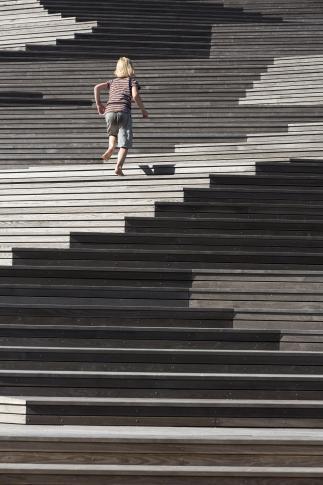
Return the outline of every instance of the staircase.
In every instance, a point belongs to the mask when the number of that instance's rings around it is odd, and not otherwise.
[[[80,435],[80,427],[37,427],[37,431],[32,431],[35,427],[30,427],[22,438],[18,426],[11,426],[1,442],[3,450],[10,448],[10,460],[23,456],[27,459],[36,455],[43,464],[36,465],[7,463],[0,468],[1,477],[7,484],[28,483],[54,483],[61,482],[86,484],[90,478],[92,483],[101,485],[108,480],[114,485],[121,483],[152,483],[160,485],[167,481],[177,485],[189,480],[194,485],[198,483],[216,485],[220,483],[226,485],[246,483],[258,484],[265,480],[270,484],[281,483],[303,485],[320,483],[322,475],[322,450],[321,433],[314,430],[300,431],[294,430],[279,430],[280,443],[277,439],[277,430],[228,430],[204,428],[180,428],[181,444],[178,444],[178,429],[166,428],[162,432],[154,428],[109,427],[107,432],[104,427],[91,427]],[[254,466],[246,466],[246,454]],[[191,451],[195,449],[200,452],[193,457]],[[297,460],[298,466],[289,466]],[[12,441],[16,442],[15,451],[12,445]],[[188,467],[187,462],[195,463]],[[89,454],[92,462],[88,463]]]
[[[284,22],[281,17],[247,11],[244,4],[232,7],[220,2],[177,2],[143,0],[116,6],[113,0],[92,2],[89,9],[87,2],[43,0],[36,8],[46,16],[60,15],[63,21],[73,16],[79,25],[88,22],[98,23],[90,33],[76,33],[71,40],[58,37],[55,45],[31,42],[13,51],[0,50],[0,81],[0,167],[4,169],[35,165],[89,163],[98,163],[107,143],[104,120],[99,118],[93,105],[93,85],[111,78],[116,58],[122,45],[126,54],[134,57],[145,103],[151,114],[150,120],[141,120],[134,109],[135,138],[133,152],[139,156],[161,154],[171,157],[176,145],[231,144],[236,151],[249,134],[287,132],[290,123],[313,123],[322,119],[323,109],[313,98],[309,103],[300,96],[299,103],[274,103],[275,93],[270,92],[270,107],[261,102],[250,109],[245,100],[270,69],[275,69],[275,57],[285,55],[322,54],[321,34],[316,24],[300,22]],[[297,76],[304,82],[319,81],[318,72],[311,73],[303,62]],[[29,16],[35,4],[16,4],[18,11],[24,5]],[[290,84],[285,92],[286,97],[295,92]]]
[[[320,5],[314,0],[304,9],[299,2],[279,5],[274,0],[255,11],[251,0],[197,1],[142,0],[128,3],[47,0],[25,3],[15,2],[23,17],[39,23],[41,18],[73,19],[74,24],[92,31],[62,35],[38,42],[22,35],[17,45],[0,51],[0,164],[0,482],[6,485],[82,484],[141,485],[181,484],[204,485],[314,485],[322,483],[323,425],[323,312],[322,191],[323,179],[322,110],[319,85],[321,60]],[[135,59],[144,99],[151,116],[147,121],[134,114],[136,145],[127,162],[124,179],[112,176],[112,164],[96,160],[105,147],[104,121],[94,113],[92,85],[109,78],[121,46]],[[306,90],[299,89],[298,81],[308,85]]]
[[[8,483],[28,483],[35,475],[38,480],[83,480],[86,476],[101,484],[109,476],[116,485],[122,478],[160,483],[163,477],[181,481],[187,475],[194,484],[199,477],[215,482],[245,477],[257,483],[267,477],[271,483],[297,478],[300,484],[322,478],[322,468],[314,460],[287,463],[277,450],[286,435],[293,443],[290,456],[300,451],[302,444],[296,440],[313,429],[313,438],[323,424],[322,367],[322,315],[321,192],[321,161],[294,160],[290,162],[257,163],[255,175],[210,175],[210,187],[184,189],[184,202],[157,202],[155,217],[126,217],[125,234],[93,233],[72,233],[70,249],[15,249],[13,267],[0,268],[0,332],[1,388],[0,419],[5,425],[6,439],[18,432],[16,426],[26,424],[31,428],[15,442],[10,460],[0,464],[0,473]],[[80,438],[86,439],[86,434],[76,435],[85,426],[97,434],[90,455],[102,461],[94,464],[83,458],[82,465],[76,467],[52,451],[57,438],[77,460],[81,459]],[[248,428],[249,437],[243,446],[258,447],[252,466],[244,467],[235,449]],[[192,446],[190,457],[178,464],[170,431],[181,428],[181,446]],[[136,453],[140,461],[123,461],[125,445],[131,446],[131,434],[136,426],[143,439]],[[125,427],[121,434],[119,458],[102,448],[104,440],[113,440],[115,426]],[[229,455],[205,460],[211,443],[215,444],[223,437]],[[54,425],[41,452],[34,447],[43,440],[38,426]],[[23,454],[25,465],[17,459],[21,438],[32,444]],[[277,434],[269,456],[260,466],[261,455],[269,453],[270,429]],[[165,463],[163,441],[173,458]],[[186,433],[193,428],[198,429],[191,444]],[[149,433],[158,434],[158,449],[150,440]],[[229,444],[223,433],[227,427],[233,434]],[[205,459],[199,462],[200,446],[204,447]],[[145,454],[144,443],[149,443],[149,454]],[[65,424],[63,433],[54,427]],[[308,447],[304,456],[313,456]],[[162,459],[156,464],[155,453]]]
[[[26,44],[55,45],[57,37],[61,39],[73,39],[76,32],[88,33],[92,31],[92,27],[98,26],[95,21],[83,22],[77,22],[74,16],[62,17],[61,13],[50,14],[43,7],[38,0],[5,0],[1,2],[0,9],[1,18],[0,21],[1,30],[0,39],[0,49],[7,51],[18,51],[25,50]]]
[[[269,105],[273,106],[282,105],[313,105],[317,106],[323,104],[321,85],[322,67],[322,56],[302,56],[304,57],[282,58],[276,58],[273,64],[261,76],[260,80],[254,82],[252,88],[247,90],[245,97],[239,100],[240,105]]]
[[[310,0],[305,3],[300,0],[295,0],[292,2],[289,0],[272,0],[269,2],[265,0],[224,0],[224,5],[231,8],[239,7],[250,13],[260,12],[265,16],[280,15],[283,20],[289,22],[301,22],[322,23],[323,18],[320,0]]]
[[[64,56],[69,55],[96,58],[111,58],[118,57],[122,47],[126,49],[129,56],[137,59],[176,58],[208,58],[212,24],[220,22],[231,22],[235,19],[240,22],[264,22],[269,21],[258,13],[245,13],[242,8],[225,8],[222,1],[211,4],[206,1],[197,1],[193,0],[186,2],[165,0],[157,1],[142,0],[136,3],[129,1],[121,4],[114,0],[96,0],[89,5],[87,1],[70,0],[66,1],[48,0],[41,0],[41,4],[52,14],[60,12],[64,16],[73,16],[82,21],[96,21],[98,25],[91,34],[77,34],[73,40],[58,40],[56,47],[26,46],[31,55],[39,51],[43,54],[51,56]],[[273,17],[273,21],[280,21],[279,17]]]
[[[138,61],[138,78],[142,85],[142,95],[151,116],[149,120],[143,120],[135,107],[133,114],[135,139],[133,151],[139,164],[158,162],[158,156],[167,161],[171,161],[177,145],[188,145],[215,144],[221,149],[225,143],[237,150],[250,134],[286,133],[289,124],[322,122],[323,106],[314,99],[309,104],[306,98],[300,98],[298,103],[259,104],[250,106],[245,100],[257,82],[262,82],[268,60],[207,60],[150,61]],[[104,67],[100,61],[36,61],[32,62],[4,62],[0,64],[0,117],[1,121],[0,138],[0,168],[9,169],[38,165],[77,164],[98,164],[107,144],[105,120],[98,116],[93,105],[93,85],[112,77],[114,62],[106,61]],[[319,61],[318,72],[310,73],[305,65],[300,66],[298,76],[304,84],[319,78]],[[293,95],[292,87],[288,87],[285,96]],[[196,150],[192,150],[191,159],[195,160]]]

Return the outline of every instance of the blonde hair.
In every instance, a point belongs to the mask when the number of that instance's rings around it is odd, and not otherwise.
[[[132,77],[135,75],[135,71],[132,62],[129,58],[125,57],[120,57],[117,62],[114,74],[115,74],[116,77],[123,78],[128,77]]]

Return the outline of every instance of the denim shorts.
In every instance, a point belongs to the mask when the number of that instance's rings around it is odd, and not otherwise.
[[[108,136],[114,136],[118,138],[118,148],[124,147],[125,148],[131,148],[132,144],[132,124],[131,113],[124,111],[118,112],[110,112],[106,113],[105,117],[107,125],[107,130]]]

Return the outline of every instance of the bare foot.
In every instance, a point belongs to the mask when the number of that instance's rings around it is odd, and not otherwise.
[[[115,175],[120,176],[124,176],[124,174],[122,170],[122,169],[117,167],[115,170]]]
[[[114,150],[113,148],[109,148],[107,151],[102,154],[101,159],[105,161],[109,160],[113,154]]]

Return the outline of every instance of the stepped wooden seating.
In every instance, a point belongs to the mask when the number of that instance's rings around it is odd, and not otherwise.
[[[301,56],[308,55],[310,56],[322,54],[322,41],[320,24],[312,23],[306,23],[300,22],[271,23],[259,24],[226,23],[213,25],[210,54],[210,58],[219,58],[226,59],[234,57],[243,59],[252,57],[256,59],[270,58],[286,56]]]
[[[92,32],[92,28],[97,26],[97,22],[93,21],[80,22],[76,22],[75,16],[63,17],[60,13],[50,14],[41,4],[38,0],[3,0],[0,6],[0,24],[1,28],[0,39],[0,50],[25,50],[26,44],[31,44],[35,43],[43,45],[55,45],[57,38],[64,39],[69,39],[74,38],[74,33],[79,32],[88,33]]]
[[[240,482],[244,476],[258,484],[265,479],[272,483],[296,480],[301,484],[321,478],[319,443],[309,445],[309,428],[314,436],[322,426],[322,327],[320,247],[321,161],[303,160],[257,164],[257,175],[210,175],[210,188],[186,188],[183,202],[164,202],[156,204],[155,218],[126,217],[126,234],[73,233],[69,250],[14,250],[14,266],[0,269],[0,375],[1,383],[0,418],[5,436],[1,437],[2,442],[18,432],[14,424],[27,424],[31,429],[18,439],[31,445],[11,445],[13,452],[10,462],[0,463],[0,475],[10,483],[26,483],[30,480],[72,480],[81,483],[85,476],[99,484],[108,478],[116,485],[124,475],[125,480],[162,483],[162,479],[180,480],[190,476],[190,481],[206,478],[206,483]],[[76,469],[69,460],[53,456],[56,425],[65,425],[59,439],[66,452],[80,461],[80,446],[71,427],[86,425],[97,437],[108,436],[116,452],[112,429],[118,426],[145,427],[149,454],[139,447],[140,466],[132,460],[126,464],[122,457],[123,443],[119,441],[120,459],[113,458],[106,447],[93,441],[81,466]],[[191,443],[191,457],[175,469],[176,455],[168,431],[169,426],[181,433],[181,447],[185,445],[186,430],[193,427],[204,436],[199,445]],[[222,428],[236,428],[242,437],[248,427],[251,467],[243,468],[234,431],[229,444],[218,431]],[[149,433],[157,433],[160,448],[162,435],[172,460],[162,467],[154,462],[155,446],[148,439]],[[288,463],[277,447],[282,446],[283,427],[293,444],[288,454],[294,461]],[[54,426],[40,452],[40,426]],[[196,462],[202,445],[206,453],[212,442],[212,460]],[[218,435],[226,445],[228,457],[217,455],[215,446]],[[275,441],[268,456],[270,437],[263,428],[273,429]],[[199,270],[198,255],[202,255],[208,269]],[[256,191],[263,193],[262,204],[253,201]],[[302,448],[304,456],[295,464],[295,458]],[[292,430],[301,432],[303,446]],[[210,305],[198,299],[203,292]],[[89,464],[89,456],[102,461]],[[123,442],[132,447],[129,436]],[[244,437],[244,452],[249,449]]]
[[[113,164],[60,166],[5,170],[1,173],[0,196],[0,217],[2,228],[0,236],[1,264],[11,264],[11,247],[42,247],[46,246],[59,247],[68,247],[70,231],[107,231],[122,232],[124,228],[124,215],[153,215],[155,201],[165,201],[174,202],[182,200],[182,188],[193,186],[202,188],[208,186],[208,176],[209,172],[226,173],[242,172],[253,174],[255,160],[277,160],[277,158],[288,160],[290,155],[299,156],[322,156],[322,125],[319,123],[290,125],[288,134],[273,133],[265,138],[261,135],[249,137],[247,142],[238,147],[230,145],[190,145],[178,146],[175,153],[136,155],[130,156],[126,168],[127,178],[121,180],[112,175]],[[174,169],[174,175],[157,175],[163,166]]]
[[[227,155],[224,150],[214,154],[209,147],[201,147],[201,154],[195,149],[196,155],[191,156],[184,153],[179,153],[172,156],[175,172],[171,177],[166,175],[154,175],[154,169],[149,170],[152,174],[145,176],[145,163],[129,162],[126,170],[127,178],[121,180],[112,175],[112,168],[110,164],[88,166],[34,168],[22,170],[4,171],[1,177],[0,213],[1,229],[0,234],[1,264],[12,264],[11,247],[68,247],[71,231],[124,232],[124,216],[142,216],[154,214],[154,201],[175,203],[182,200],[184,187],[208,187],[208,172],[229,173],[254,173],[254,162],[248,158],[277,160],[277,154],[282,149],[278,147],[272,154],[254,150],[251,144],[247,153],[230,151]],[[157,162],[154,166],[161,167],[169,158],[156,156]],[[295,154],[307,154],[300,143],[299,151],[295,150]],[[286,145],[286,161],[291,148]]]
[[[267,336],[273,314],[279,318],[296,319],[304,325],[307,317],[322,313],[320,284],[314,285],[322,276],[320,245],[321,219],[312,215],[298,214],[300,193],[304,208],[320,204],[322,182],[318,174],[311,176],[309,171],[288,174],[288,167],[296,165],[300,171],[306,163],[297,161],[288,164],[279,162],[261,165],[257,175],[212,175],[210,188],[189,188],[184,191],[184,202],[176,205],[192,212],[168,217],[157,213],[155,218],[126,217],[126,234],[72,234],[71,249],[15,249],[13,267],[0,270],[0,325],[45,325],[48,330],[54,325],[116,326],[116,321],[123,326],[159,326],[174,324],[181,327],[190,319],[193,325],[207,329],[211,318],[213,328],[233,328],[236,321],[241,330],[250,313],[269,323],[262,328]],[[129,368],[134,372],[129,397],[149,397],[151,385],[164,398],[206,397],[223,399],[228,396],[225,381],[229,380],[230,397],[238,399],[255,398],[320,399],[319,369],[307,366],[320,365],[321,353],[303,354],[264,350],[194,349],[175,350],[140,348],[97,348],[32,346],[28,348],[11,345],[2,349],[2,370],[3,394],[21,396],[21,385],[24,393],[65,394],[92,397],[120,397],[117,387],[123,395],[129,387]],[[206,216],[195,211],[192,203],[205,203],[211,211],[213,202],[253,204],[258,193],[262,193],[262,201],[266,208],[266,218],[252,212],[218,215],[208,211]],[[278,367],[282,373],[278,386],[266,385],[266,379],[274,380]],[[257,276],[256,271],[270,271],[259,276],[267,290],[251,283]],[[258,386],[251,385],[251,380],[258,380],[255,370],[261,362],[262,368]],[[223,282],[217,290],[216,278],[230,280],[226,290]],[[193,373],[211,372],[204,385],[201,376]],[[231,308],[245,317],[236,320]],[[179,384],[184,375],[187,370],[186,386]],[[81,383],[84,379],[92,382],[88,389]],[[317,172],[321,169],[320,162],[312,163]],[[209,310],[203,303],[203,292],[209,303]],[[283,210],[270,216],[272,207]],[[314,387],[305,385],[307,374]],[[311,275],[308,280],[301,277],[307,272]],[[219,290],[221,306],[216,301]],[[297,395],[292,384],[297,382]],[[240,383],[235,389],[234,378]],[[234,275],[237,269],[246,271]],[[168,378],[166,388],[162,382]],[[156,379],[161,380],[158,388]]]
[[[0,109],[3,122],[0,141],[1,151],[1,165],[6,167],[31,164],[99,162],[100,156],[107,144],[106,132],[104,119],[98,117],[93,105],[93,87],[96,82],[110,78],[113,72],[114,62],[82,62],[65,61],[47,64],[45,72],[43,62],[27,63],[29,74],[23,80],[23,91],[18,99],[12,99],[10,112],[8,112],[8,101]],[[205,140],[233,141],[243,139],[248,129],[241,119],[236,120],[234,134],[230,133],[233,121],[228,118],[226,126],[221,121],[221,107],[243,95],[245,86],[250,86],[256,68],[252,62],[240,67],[239,62],[232,72],[231,81],[226,72],[226,65],[210,62],[205,69],[208,83],[208,95],[201,95],[201,86],[205,80],[205,72],[200,72],[201,61],[156,61],[152,67],[150,63],[142,61],[138,66],[138,77],[143,85],[143,96],[151,114],[151,120],[141,120],[138,113],[134,108],[135,136],[134,152],[168,152],[172,150],[176,141]],[[26,68],[26,63],[15,63],[14,70],[11,63],[2,63],[1,88],[4,96],[9,90],[19,93],[22,83],[19,79]],[[191,117],[199,114],[201,107],[205,108],[212,119],[196,129]],[[181,86],[187,77],[191,76],[191,84],[178,100],[178,94],[183,91]],[[271,125],[281,127],[283,123],[275,121],[271,123],[264,120],[264,129],[271,131]],[[30,93],[42,93],[43,98],[32,104],[30,100]],[[213,108],[218,105],[220,111],[219,115],[212,113]],[[30,143],[26,144],[24,136],[30,134]],[[173,70],[177,70],[177,80],[174,80]],[[219,86],[213,94],[214,82]],[[255,120],[250,120],[256,131]],[[151,77],[151,67],[156,73]],[[309,114],[308,121],[312,121],[313,117]],[[260,68],[264,69],[264,63],[260,63]],[[220,73],[221,79],[215,80]],[[168,86],[172,83],[171,92]],[[21,120],[22,113],[25,121]]]
[[[135,58],[208,58],[211,27],[215,22],[231,22],[235,19],[241,22],[268,22],[260,13],[245,13],[242,8],[226,8],[218,2],[211,4],[194,0],[183,7],[183,2],[166,0],[155,2],[144,0],[135,3],[130,1],[122,4],[113,0],[96,0],[89,6],[88,1],[67,0],[69,1],[42,0],[41,4],[51,13],[61,13],[65,16],[73,16],[82,21],[98,21],[98,27],[90,34],[76,34],[74,39],[57,39],[57,46],[43,46],[27,45],[27,51],[32,55],[39,53],[51,56],[71,56],[112,58],[119,55],[121,46],[125,47],[129,55]],[[273,17],[272,21],[280,21],[280,18]]]
[[[0,212],[1,228],[0,232],[1,264],[11,264],[11,247],[68,247],[70,231],[101,231],[124,232],[124,215],[154,215],[154,200],[181,201],[183,186],[208,186],[208,166],[205,167],[198,177],[192,173],[187,173],[185,166],[178,168],[179,174],[171,177],[163,175],[146,176],[137,164],[132,164],[134,175],[128,176],[126,180],[115,177],[112,173],[113,165],[93,165],[89,170],[83,166],[66,169],[62,166],[48,172],[44,166],[43,172],[38,168],[34,171],[3,172],[1,181]]]
[[[243,99],[277,53],[298,49],[298,53],[321,51],[320,32],[309,23],[304,29],[304,23],[282,23],[281,19],[245,13],[243,8],[233,8],[215,3],[186,5],[184,12],[182,2],[149,2],[144,1],[120,8],[116,11],[113,26],[106,16],[114,6],[113,2],[95,2],[88,11],[87,2],[53,2],[48,0],[41,3],[50,13],[75,14],[79,20],[101,19],[101,25],[89,35],[81,34],[70,42],[63,38],[55,46],[27,45],[27,52],[1,52],[0,116],[2,120],[0,136],[0,165],[4,168],[21,165],[57,163],[93,163],[106,146],[104,121],[98,118],[93,107],[93,84],[110,76],[116,54],[111,46],[121,42],[136,59],[143,58],[138,64],[138,77],[142,80],[144,97],[152,116],[150,121],[138,119],[135,113],[136,135],[134,151],[138,153],[170,153],[176,143],[229,143],[233,145],[243,143],[247,134],[286,131],[288,122],[312,122],[322,117],[321,107],[298,105],[267,107],[243,106]],[[192,115],[200,120],[198,128],[192,124]],[[148,34],[150,39],[148,52],[143,48]],[[103,68],[101,59],[95,62],[95,57],[107,57]],[[181,14],[181,28],[175,23]],[[209,50],[212,24],[214,29]],[[82,59],[71,62],[71,56]],[[85,61],[87,47],[90,58]],[[25,139],[26,134],[30,135],[29,144]],[[253,45],[258,50],[252,54]],[[303,76],[307,75],[305,66]]]
[[[300,0],[296,0],[292,2],[289,0],[242,0],[224,0],[224,5],[228,7],[239,7],[248,12],[260,12],[264,15],[280,15],[285,21],[292,22],[298,21],[305,22],[315,22],[322,23],[323,18],[320,0],[310,0],[305,3]]]
[[[323,58],[320,56],[307,57],[282,58],[280,57],[275,59],[273,65],[268,67],[267,71],[263,73],[260,80],[253,83],[253,87],[247,90],[245,97],[238,102],[242,105],[257,105],[261,104],[270,105],[320,105],[323,101],[323,94],[321,84],[321,80],[323,69]]]
[[[264,481],[271,484],[285,483],[298,485],[319,484],[322,478],[321,462],[322,458],[322,442],[321,433],[316,430],[280,430],[280,442],[277,441],[277,430],[267,430],[200,428],[180,428],[181,446],[178,445],[178,428],[165,428],[162,432],[150,427],[91,427],[81,434],[79,427],[30,427],[22,437],[20,426],[6,426],[7,434],[1,437],[1,448],[7,457],[9,448],[12,462],[0,465],[1,480],[11,484],[45,483],[85,483],[104,484],[107,480],[114,485],[121,483],[147,483],[163,484],[166,480],[177,485],[189,480],[194,485],[198,483],[216,485],[220,483],[226,485],[248,483],[258,484]],[[246,453],[250,458],[254,466],[246,466]],[[30,464],[36,455],[40,464]],[[17,459],[27,461],[17,463]],[[71,465],[70,460],[74,460],[75,465]],[[123,463],[127,456],[127,464]]]
[[[322,139],[322,123],[293,124],[289,125],[286,133],[280,133],[256,134],[247,136],[246,141],[236,145],[228,143],[212,143],[188,144],[176,145],[175,150],[178,155],[191,155],[195,152],[196,156],[204,154],[204,156],[213,157],[221,156],[223,160],[229,159],[233,160],[239,157],[241,161],[247,156],[250,162],[252,160],[256,161],[260,159],[268,161],[274,157],[280,157],[284,154],[293,157],[301,157],[306,156],[306,151],[308,157],[319,158],[322,154],[322,147],[321,143]]]
[[[26,45],[26,51],[0,52],[1,68],[0,112],[3,122],[0,134],[0,250],[0,481],[7,485],[36,484],[155,484],[305,485],[322,483],[323,372],[322,241],[322,105],[304,104],[243,106],[243,100],[277,56],[321,53],[321,37],[310,18],[317,14],[317,2],[311,0],[303,20],[300,2],[276,9],[277,1],[251,14],[243,1],[235,7],[221,2],[175,2],[152,0],[120,5],[110,14],[115,2],[63,1],[43,0],[39,3],[52,15],[73,16],[80,22],[100,21],[92,33],[58,40],[55,45]],[[93,150],[105,147],[104,127],[93,110],[91,90],[99,75],[106,79],[116,53],[117,39],[138,61],[138,77],[142,80],[144,96],[152,116],[148,128],[135,114],[137,145],[126,166],[126,177],[122,180],[112,176],[113,163],[97,163]],[[303,81],[312,71],[304,61],[298,74]],[[289,73],[295,61],[285,58],[281,66]],[[319,66],[318,58],[311,57],[308,63]],[[302,24],[306,36],[297,39]]]
[[[149,154],[148,163],[159,160],[153,156],[155,152],[170,160],[176,144],[189,144],[218,143],[220,148],[227,142],[235,149],[245,141],[247,134],[286,132],[289,123],[310,123],[322,120],[323,106],[242,106],[246,89],[252,89],[252,83],[265,69],[266,61],[236,61],[233,68],[231,61],[221,62],[217,60],[202,61],[203,69],[200,61],[159,61],[154,64],[154,77],[148,71],[151,62],[138,62],[138,77],[143,85],[143,96],[151,115],[151,120],[142,120],[134,108],[135,142],[133,151],[139,162],[144,153]],[[107,143],[104,119],[98,117],[93,106],[93,86],[97,80],[104,80],[111,76],[113,66],[111,61],[99,66],[96,61],[79,63],[74,61],[58,62],[50,64],[41,62],[23,63],[1,63],[1,76],[0,117],[2,121],[0,133],[0,168],[10,168],[40,164],[66,164],[97,163]],[[188,75],[192,79],[182,99],[177,98]],[[207,94],[201,95],[202,83],[207,83]],[[175,82],[172,69],[180,69]],[[193,116],[198,122],[198,127],[194,126]],[[171,98],[167,103],[164,96]],[[23,75],[27,67],[28,75]],[[26,143],[26,134],[29,138]]]

